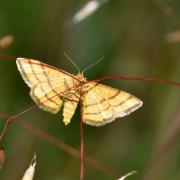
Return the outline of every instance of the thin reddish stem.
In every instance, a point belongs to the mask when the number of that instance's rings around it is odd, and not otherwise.
[[[157,78],[145,77],[134,77],[118,76],[106,76],[108,77],[103,77],[92,81],[99,82],[105,80],[121,79],[124,80],[135,80],[146,81],[150,81],[164,84],[168,84],[178,86],[180,86],[180,83],[178,82],[167,80]]]
[[[8,118],[7,119],[3,128],[3,130],[0,135],[0,140],[2,140],[2,139],[5,135],[7,131],[10,121],[16,119],[27,112],[31,111],[32,110],[37,106],[35,105],[36,106],[32,106],[28,108],[23,111],[22,111],[19,113],[15,115]]]
[[[135,77],[119,76],[106,76],[108,77],[104,77],[94,80],[91,81],[99,82],[105,80],[121,79],[124,80],[135,80],[146,81],[150,81],[160,83],[173,85],[178,86],[180,86],[180,83],[178,82],[167,80],[157,78],[145,77]],[[4,54],[0,53],[0,58],[3,58],[16,60],[17,57],[13,55]],[[68,75],[73,78],[79,81],[80,82],[79,80],[70,74],[60,69],[54,68],[67,75]],[[151,0],[153,1],[155,0]]]
[[[83,110],[82,95],[82,87],[81,85],[80,92],[80,114],[81,112],[80,121],[80,180],[83,180],[84,178],[84,144],[83,129]]]
[[[84,147],[83,132],[83,122],[81,117],[80,120],[81,118],[80,123],[80,180],[83,180],[84,174]]]

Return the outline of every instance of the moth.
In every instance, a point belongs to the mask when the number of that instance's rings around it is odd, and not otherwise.
[[[117,118],[122,117],[128,115],[142,106],[143,102],[136,97],[124,91],[101,84],[95,81],[88,81],[83,75],[83,73],[79,73],[76,75],[71,74],[67,72],[36,60],[24,58],[17,58],[16,62],[19,71],[22,77],[26,83],[30,88],[30,95],[39,108],[52,113],[58,113],[64,104],[63,113],[63,121],[66,125],[70,122],[80,100],[82,105],[81,109],[82,113],[82,118],[84,123],[94,126],[100,126],[104,125],[113,121]]]

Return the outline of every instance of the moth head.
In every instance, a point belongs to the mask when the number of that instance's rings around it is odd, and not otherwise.
[[[84,77],[83,73],[78,73],[76,76],[76,78],[82,82],[86,82],[88,80]]]

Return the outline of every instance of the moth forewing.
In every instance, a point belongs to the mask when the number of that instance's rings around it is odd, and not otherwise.
[[[66,99],[66,97],[69,97],[70,91],[69,89],[73,89],[73,86],[77,84],[79,82],[75,79],[73,79],[73,75],[69,76],[68,73],[64,73],[53,67],[39,61],[31,59],[19,58],[16,60],[18,68],[24,80],[28,85],[31,89],[30,94],[32,98],[39,107],[44,110],[53,113],[57,113],[60,109],[64,99]]]

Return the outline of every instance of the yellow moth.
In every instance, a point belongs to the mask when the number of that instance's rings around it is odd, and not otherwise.
[[[53,113],[57,113],[61,108],[64,103],[63,115],[64,119],[63,120],[66,125],[69,123],[72,118],[77,107],[79,101],[81,101],[82,107],[81,106],[82,116],[83,122],[90,125],[97,126],[101,126],[111,122],[117,118],[125,116],[131,113],[141,107],[143,103],[136,97],[124,91],[101,84],[100,84],[95,81],[88,81],[83,75],[83,73],[79,73],[75,75],[70,74],[65,71],[56,68],[36,60],[24,58],[16,58],[17,66],[24,80],[31,89],[30,94],[32,98],[39,107],[44,110]]]

